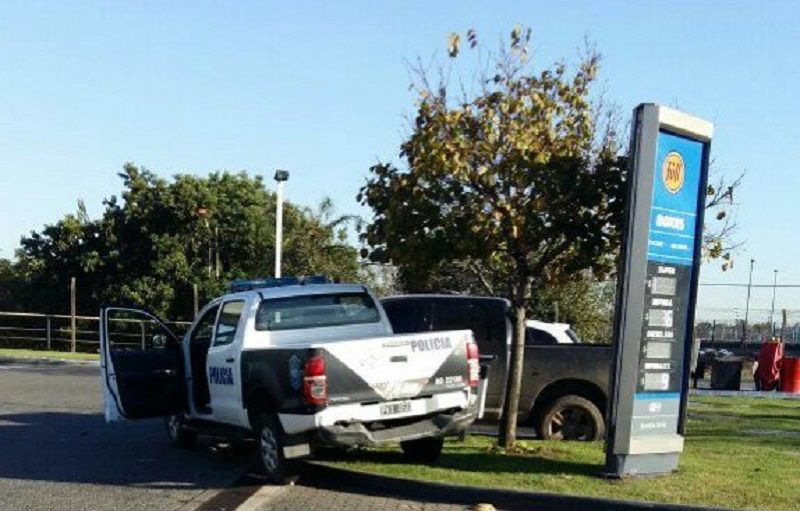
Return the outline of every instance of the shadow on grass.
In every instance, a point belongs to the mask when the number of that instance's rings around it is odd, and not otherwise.
[[[584,475],[595,475],[602,469],[603,465],[572,461],[567,459],[561,460],[535,455],[515,455],[487,452],[477,452],[474,448],[450,446],[435,464],[431,465],[433,468],[481,473],[490,472],[499,473],[526,473]],[[386,465],[413,465],[398,451],[357,450],[348,451],[326,451],[318,454],[317,459],[328,461],[339,461],[361,463],[370,463]]]

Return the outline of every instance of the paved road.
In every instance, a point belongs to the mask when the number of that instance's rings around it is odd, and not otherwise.
[[[205,442],[201,448],[186,451],[173,448],[169,445],[162,421],[144,421],[106,425],[102,416],[98,371],[97,366],[40,366],[20,364],[0,364],[0,509],[29,510],[62,509],[168,510],[193,509],[233,482],[247,467],[247,458],[213,442]]]
[[[474,508],[457,505],[424,502],[380,496],[374,496],[299,485],[288,487],[266,487],[254,495],[240,511],[340,511],[344,510],[361,511],[379,510],[384,511],[460,511]]]
[[[102,415],[99,373],[97,366],[55,365],[33,365],[21,363],[0,363],[0,509],[35,510],[91,509],[102,510],[231,510],[246,501],[245,510],[320,511],[347,509],[365,509],[455,511],[465,507],[367,495],[328,488],[310,483],[287,487],[262,486],[246,476],[250,467],[250,457],[209,439],[201,440],[201,446],[190,450],[175,449],[169,445],[161,420],[106,424]]]

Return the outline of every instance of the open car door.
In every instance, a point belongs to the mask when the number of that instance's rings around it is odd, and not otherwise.
[[[104,391],[105,415],[107,422],[166,416],[180,413],[186,409],[187,397],[183,356],[179,339],[160,319],[145,311],[126,307],[107,307],[100,310],[101,382]]]

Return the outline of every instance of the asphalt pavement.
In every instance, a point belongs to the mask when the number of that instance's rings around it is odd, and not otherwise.
[[[288,511],[364,509],[456,511],[465,506],[421,502],[410,498],[403,499],[363,494],[304,484],[282,487],[266,485],[251,476],[252,459],[250,455],[213,439],[201,437],[200,446],[187,450],[171,447],[162,420],[151,420],[105,424],[97,365],[57,364],[37,364],[33,362],[0,361],[0,510],[177,510],[228,511],[277,510]]]
[[[202,446],[191,450],[175,449],[170,445],[161,419],[107,425],[103,419],[98,366],[62,365],[33,365],[21,363],[0,364],[0,509],[16,510],[81,509],[148,510],[182,510],[193,509],[210,499],[237,479],[247,469],[248,457],[216,442],[205,441]]]

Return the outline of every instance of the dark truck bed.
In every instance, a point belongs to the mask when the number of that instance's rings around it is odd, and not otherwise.
[[[518,422],[535,427],[540,437],[558,439],[593,440],[602,438],[605,431],[605,418],[610,376],[612,349],[610,345],[586,344],[560,344],[548,345],[526,344]],[[508,301],[496,298],[446,295],[407,295],[387,298],[381,301],[396,333],[460,329],[472,329],[482,355],[491,356],[486,406],[486,420],[495,421],[499,418],[504,399],[511,338],[511,326]]]

